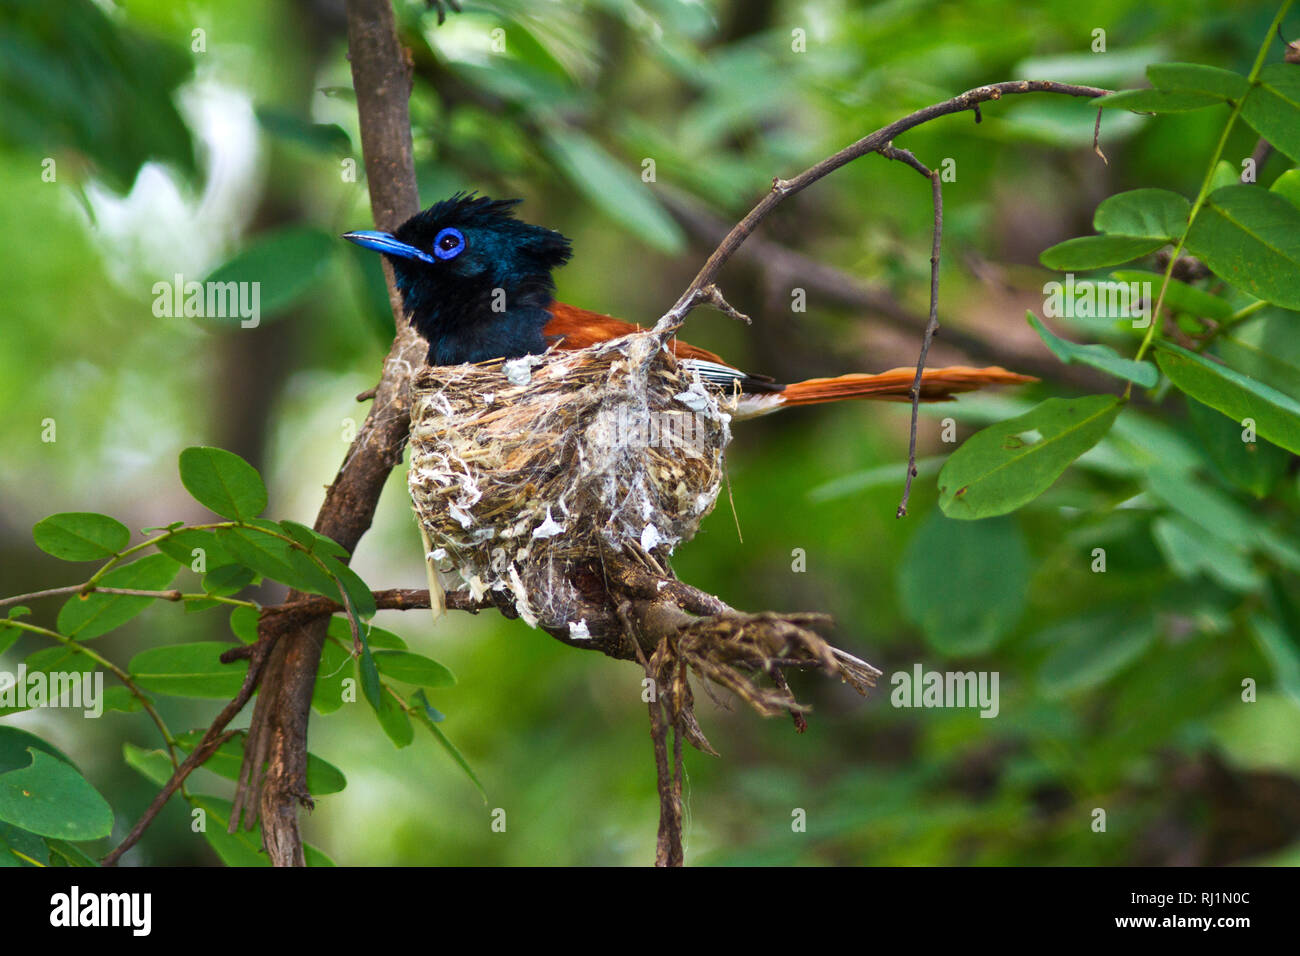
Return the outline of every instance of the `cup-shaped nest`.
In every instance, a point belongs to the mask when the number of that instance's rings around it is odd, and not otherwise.
[[[489,591],[505,592],[526,622],[583,636],[586,624],[574,616],[580,600],[572,579],[578,569],[598,568],[604,557],[637,548],[663,556],[691,538],[716,501],[723,476],[724,450],[730,439],[727,399],[703,383],[695,372],[680,365],[665,345],[667,334],[642,332],[587,348],[482,364],[423,368],[414,379],[408,483],[416,515],[431,545],[430,556],[447,590],[469,590],[476,599]]]

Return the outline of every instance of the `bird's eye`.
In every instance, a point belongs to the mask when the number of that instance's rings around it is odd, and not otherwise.
[[[434,254],[440,259],[447,260],[453,258],[461,252],[466,246],[464,235],[457,229],[452,226],[441,230],[434,239]]]

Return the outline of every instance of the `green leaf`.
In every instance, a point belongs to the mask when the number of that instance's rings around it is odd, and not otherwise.
[[[1300,209],[1279,194],[1248,185],[1223,186],[1210,195],[1188,233],[1186,244],[1189,251],[1202,258],[1216,275],[1253,295],[1290,309],[1300,309],[1300,283],[1295,280],[1300,271]]]
[[[319,714],[331,714],[343,706],[343,682],[348,679],[355,679],[355,669],[351,666],[351,654],[332,640],[327,640],[324,644],[317,676],[313,691],[312,706]]]
[[[1027,312],[1027,320],[1056,357],[1065,364],[1079,363],[1090,366],[1147,388],[1152,388],[1157,384],[1159,376],[1157,368],[1149,362],[1122,358],[1109,346],[1099,344],[1081,345],[1059,338],[1044,326],[1032,312]]]
[[[442,718],[441,714],[430,705],[423,691],[419,690],[412,696],[416,704],[416,716],[430,731],[438,742],[470,779],[478,790],[486,805],[487,794],[480,780],[466,759],[445,734],[438,725]]]
[[[1166,240],[1124,236],[1101,235],[1075,238],[1054,245],[1043,251],[1039,257],[1040,262],[1048,268],[1060,271],[1078,270],[1082,271],[1122,264],[1152,253],[1166,244]]]
[[[87,595],[72,595],[61,608],[57,620],[59,633],[84,641],[100,636],[122,625],[143,611],[158,599],[148,597],[108,594],[93,592]],[[178,569],[173,559],[164,554],[152,554],[109,572],[98,582],[101,586],[127,589],[156,591],[168,589],[176,576]]]
[[[1188,399],[1188,418],[1203,450],[1219,475],[1230,484],[1242,489],[1259,499],[1267,496],[1285,471],[1291,456],[1276,446],[1264,440],[1243,440],[1247,430],[1202,403]]]
[[[321,595],[341,603],[341,591],[337,581],[317,563],[321,556],[315,556],[296,549],[290,549],[289,560],[296,574],[295,585],[298,589]]]
[[[41,751],[70,765],[72,761],[56,747],[31,733],[16,727],[0,724],[0,774],[32,765],[30,750],[35,749]]]
[[[158,693],[181,697],[232,698],[239,692],[248,668],[247,659],[223,665],[219,659],[221,654],[238,646],[223,642],[194,642],[148,649],[136,655],[130,662],[129,671],[138,685]]]
[[[230,596],[236,594],[251,584],[256,576],[256,572],[249,568],[236,564],[230,564],[213,569],[204,576],[202,583],[203,590],[207,593],[219,596]]]
[[[225,865],[233,867],[257,867],[270,866],[270,861],[263,849],[260,823],[251,831],[240,825],[233,834],[227,832],[233,805],[230,801],[204,794],[194,794],[188,799],[192,807],[203,811],[202,828],[203,836]]]
[[[258,630],[259,612],[256,608],[242,607],[237,607],[231,612],[229,622],[231,630],[240,641],[246,644],[255,643],[258,639]]]
[[[48,843],[49,851],[58,858],[54,864],[72,867],[83,867],[98,868],[101,864],[72,843],[63,840],[50,839]]]
[[[383,686],[370,649],[363,641],[362,653],[358,663],[359,675],[363,694],[375,713],[385,733],[399,749],[409,745],[413,739],[413,730],[406,712]]]
[[[345,560],[351,557],[349,552],[339,544],[327,536],[298,522],[290,520],[282,520],[278,524],[284,532],[296,541],[301,544],[310,552],[331,555]]]
[[[1167,516],[1156,519],[1152,527],[1153,536],[1171,569],[1180,577],[1194,579],[1203,573],[1230,590],[1246,593],[1258,590],[1265,581],[1241,551],[1222,539],[1210,534],[1181,516]]]
[[[327,271],[337,246],[335,237],[316,228],[294,226],[259,236],[234,257],[213,271],[204,282],[204,288],[211,291],[217,284],[248,283],[245,288],[257,290],[259,319],[281,312],[299,300]],[[238,308],[227,306],[225,316],[207,315],[208,319],[234,324],[245,318]]]
[[[165,751],[157,749],[147,751],[126,741],[123,745],[123,755],[125,762],[152,783],[160,787],[164,786],[171,778],[174,768]]]
[[[1300,649],[1293,635],[1289,635],[1277,622],[1261,613],[1255,613],[1250,620],[1250,631],[1261,651],[1270,664],[1278,687],[1299,706],[1300,704]]]
[[[1221,359],[1238,372],[1263,383],[1300,401],[1300,337],[1294,333],[1300,325],[1300,314],[1271,307],[1263,310],[1256,316],[1236,326],[1216,340],[1214,348]]]
[[[268,578],[279,581],[301,591],[323,595],[336,601],[340,600],[340,590],[333,577],[333,564],[337,564],[336,559],[322,553],[312,556],[285,538],[285,531],[280,525],[265,519],[252,519],[249,527],[224,528],[219,531],[219,538],[227,549],[242,563]],[[330,563],[330,570],[326,572],[318,562]]]
[[[940,506],[948,517],[968,519],[984,518],[1011,512],[1046,491],[1072,462],[1106,435],[1123,406],[1116,396],[1098,395],[1075,399],[1049,399],[1022,415],[986,428],[970,437],[951,457],[939,474]]]
[[[343,704],[343,685],[347,679],[357,680],[357,669],[351,666],[352,657],[350,652],[353,642],[350,623],[342,617],[336,616],[330,619],[327,633],[330,639],[324,645],[316,682],[313,692],[312,705],[319,713],[326,714],[336,712]],[[386,630],[370,625],[362,625],[366,646],[373,659],[373,648],[384,648],[403,652],[406,646],[400,637]],[[398,735],[398,740],[404,735],[401,717],[391,712],[380,716]],[[384,692],[376,697],[382,704],[385,699],[392,699]],[[375,664],[377,677],[379,668]]]
[[[1094,227],[1098,232],[1111,235],[1164,239],[1171,242],[1183,234],[1192,208],[1190,202],[1180,194],[1158,188],[1143,188],[1110,196],[1099,204],[1094,214]]]
[[[1300,76],[1295,64],[1274,63],[1266,66],[1261,71],[1258,82],[1243,102],[1240,116],[1264,138],[1293,162],[1300,163]]]
[[[1241,184],[1241,169],[1235,166],[1226,160],[1219,160],[1212,171],[1208,192],[1211,193],[1224,186]]]
[[[0,823],[0,867],[30,867],[34,865],[32,861],[41,865],[49,865],[48,847],[46,840],[30,832],[6,823]]]
[[[1164,340],[1157,340],[1157,363],[1174,384],[1189,396],[1217,410],[1240,423],[1249,418],[1255,423],[1257,434],[1294,453],[1300,453],[1300,401],[1227,367]]]
[[[33,747],[29,749],[32,759],[31,765],[0,774],[0,820],[42,836],[75,841],[86,841],[108,836],[112,830],[114,819],[112,809],[100,794],[69,764]]]
[[[179,457],[180,478],[184,486],[197,501],[223,517],[246,522],[259,514],[267,505],[267,492],[261,477],[255,468],[233,453],[217,448],[199,446],[185,449]]]
[[[77,687],[87,676],[95,671],[97,664],[77,645],[58,644],[34,652],[26,658],[23,665],[27,673],[27,695],[23,706],[18,706],[16,699],[13,706],[0,707],[0,715],[19,713],[39,705],[32,694],[44,691],[46,702],[65,700],[65,695],[76,692]],[[46,675],[44,684],[34,685],[31,678],[38,674]],[[82,700],[89,701],[83,696]]]
[[[608,154],[591,138],[574,128],[566,127],[560,130],[545,130],[541,143],[547,154],[571,184],[591,202],[648,244],[667,253],[680,253],[686,244],[681,230],[655,197],[652,186],[641,181],[640,177]]]
[[[373,649],[407,650],[407,645],[403,639],[390,631],[368,623],[361,627],[366,637],[366,644]],[[351,627],[344,616],[333,616],[329,623],[327,633],[338,640],[347,648],[351,648],[353,643]]]
[[[127,688],[123,686],[112,686],[104,689],[103,698],[103,707],[105,711],[113,711],[127,713],[140,712],[143,708],[141,700]]]
[[[1092,689],[1104,683],[1140,657],[1154,642],[1156,635],[1156,619],[1152,616],[1138,617],[1122,612],[1109,612],[1068,619],[1049,632],[1051,649],[1039,670],[1038,680],[1047,697],[1058,697]]]
[[[1144,483],[1152,494],[1206,532],[1244,552],[1254,546],[1260,529],[1256,518],[1234,499],[1187,473],[1176,473],[1156,466],[1145,474]]]
[[[1146,70],[1147,76],[1153,87],[1163,91],[1196,93],[1214,97],[1223,100],[1236,100],[1244,96],[1250,88],[1247,78],[1232,71],[1197,63],[1161,63],[1149,65]]]
[[[393,679],[426,687],[444,687],[453,686],[456,682],[454,675],[443,665],[429,658],[409,652],[396,650],[388,651],[374,651],[375,663],[381,673]]]
[[[1190,111],[1221,104],[1223,100],[1217,96],[1204,93],[1176,91],[1165,91],[1157,89],[1134,89],[1120,91],[1096,98],[1091,101],[1092,105],[1105,108],[1122,108],[1140,112],[1157,113],[1169,113]]]
[[[160,540],[156,546],[159,551],[168,555],[185,567],[193,570],[195,562],[202,556],[204,573],[218,568],[236,563],[235,558],[222,547],[215,531],[188,528],[176,531],[168,537]]]
[[[393,632],[378,627],[368,622],[364,628],[366,635],[366,643],[373,649],[398,650],[406,650],[407,646],[404,640]],[[333,619],[339,622],[348,635],[347,644],[351,644],[350,627],[345,619],[337,617]]]
[[[1281,174],[1270,187],[1270,192],[1280,195],[1296,206],[1300,208],[1300,168],[1293,168]]]
[[[352,156],[352,145],[349,135],[337,124],[326,124],[312,123],[291,112],[270,107],[260,106],[255,111],[258,122],[269,134],[278,138],[304,147],[314,152],[343,157]]]
[[[72,512],[51,515],[36,524],[33,529],[33,537],[38,547],[55,557],[71,561],[92,561],[110,558],[127,546],[130,540],[130,531],[124,524],[108,516],[95,513]]]
[[[38,672],[46,674],[57,672],[74,672],[80,674],[92,673],[98,664],[76,644],[67,645],[59,644],[38,650],[27,657],[24,663],[29,674]]]
[[[1166,308],[1220,321],[1230,318],[1235,310],[1225,299],[1171,277],[1165,293],[1164,304]],[[1142,270],[1117,270],[1110,275],[1113,281],[1127,283],[1149,283],[1152,291],[1152,307],[1163,281],[1163,274]]]
[[[346,778],[338,768],[313,754],[308,753],[306,775],[308,791],[314,796],[322,796],[340,792],[346,787]],[[244,757],[245,733],[239,733],[221,745],[201,766],[205,769],[231,780],[238,780]],[[201,741],[206,731],[196,730],[179,735],[175,742],[187,754],[191,754]]]
[[[296,587],[299,583],[303,583],[291,557],[292,547],[282,539],[275,538],[249,527],[222,528],[218,533],[223,546],[241,563],[267,578]]]
[[[926,518],[906,546],[899,568],[898,589],[900,602],[907,618],[921,629],[929,647],[946,656],[969,656],[990,652],[1014,628],[1024,609],[1028,587],[1029,557],[1022,534],[1013,519],[973,522],[953,521],[934,511]]]
[[[359,617],[367,619],[375,614],[377,609],[371,589],[350,566],[344,564],[336,558],[327,555],[321,557],[328,571],[336,577],[342,585],[353,608]]]

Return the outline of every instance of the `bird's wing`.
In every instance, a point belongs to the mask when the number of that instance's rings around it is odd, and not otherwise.
[[[543,329],[543,334],[559,348],[567,350],[579,349],[640,331],[646,331],[643,327],[602,314],[556,302],[550,308],[552,318]],[[730,390],[737,387],[743,392],[765,393],[778,392],[783,388],[768,377],[748,374],[727,363],[719,356],[709,351],[689,344],[674,337],[669,341],[673,353],[683,364],[696,370],[705,382]]]
[[[579,349],[646,329],[638,325],[620,320],[607,315],[556,302],[550,308],[552,318],[543,329],[544,335],[555,339],[559,348],[569,350]],[[711,352],[682,342],[674,337],[671,342],[674,355],[680,359],[700,359],[723,367],[730,368],[722,358]]]

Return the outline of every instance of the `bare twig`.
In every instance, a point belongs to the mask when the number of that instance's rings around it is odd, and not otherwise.
[[[648,710],[660,805],[660,818],[656,844],[656,867],[683,866],[681,822],[680,773],[675,777],[670,773],[667,756],[667,739],[668,725],[665,719],[662,699],[665,692],[664,682],[660,679],[664,660],[669,654],[669,637],[663,637],[651,658],[647,659],[643,650],[641,629],[633,617],[631,601],[619,603],[617,614],[623,628],[631,638],[636,657],[650,683]]]
[[[938,330],[938,291],[943,212],[940,174],[924,165],[909,151],[888,145],[879,152],[888,158],[903,161],[931,182],[934,213],[931,256],[931,273],[928,320],[924,332],[914,380],[910,391],[911,403],[909,450],[904,490],[896,514],[900,518],[907,515],[907,506],[913,481],[916,475],[916,452],[921,384],[928,352],[934,336]]]
[[[896,136],[939,117],[974,109],[980,103],[1001,98],[1006,95],[1046,92],[1071,96],[1095,98],[1112,92],[1101,88],[1045,81],[1020,80],[980,86],[951,99],[916,111],[862,138],[789,180],[774,179],[772,188],[724,238],[676,302],[661,318],[656,328],[661,330],[678,327],[687,315],[701,300],[701,290],[714,283],[721,269],[772,210],[783,201],[852,161],[891,145]]]
[[[163,590],[149,590],[107,587],[96,585],[79,584],[49,589],[0,599],[0,607],[9,606],[50,597],[80,594],[102,593],[114,595],[144,597],[177,602],[184,600],[185,596],[181,591],[175,589]]]
[[[102,860],[103,865],[112,866],[137,842],[170,798],[194,769],[198,767],[225,742],[234,735],[235,731],[225,732],[225,728],[249,700],[257,686],[263,666],[272,647],[269,643],[259,640],[251,657],[250,664],[239,692],[219,713],[192,752],[173,773],[167,784],[159,792],[124,840]]]
[[[700,290],[698,301],[706,301],[720,311],[732,318],[748,325],[752,323],[752,318],[734,308],[724,297],[721,291],[716,285],[711,283]]]

